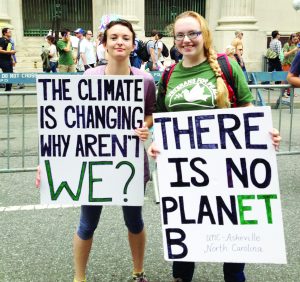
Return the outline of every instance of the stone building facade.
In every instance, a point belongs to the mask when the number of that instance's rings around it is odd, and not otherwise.
[[[263,1],[257,0],[206,0],[206,18],[213,33],[214,43],[215,47],[218,52],[224,52],[225,48],[233,39],[235,30],[242,30],[244,33],[244,57],[249,71],[257,71],[262,70],[263,56],[267,47],[267,39],[272,30],[279,30],[281,34],[287,36],[294,32],[300,31],[300,20],[299,13],[294,9],[292,0],[267,0]],[[93,0],[93,29],[96,34],[99,25],[99,21],[104,14],[117,14],[131,21],[138,35],[142,40],[145,36],[145,8],[144,1],[138,0]],[[22,3],[23,0],[0,0],[0,28],[6,26],[13,28],[13,35],[19,50],[27,45],[26,40],[32,42],[23,36]],[[165,42],[170,46],[172,45],[172,38],[165,38]]]

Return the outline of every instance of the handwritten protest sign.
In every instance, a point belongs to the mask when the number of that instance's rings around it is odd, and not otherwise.
[[[276,159],[276,155],[269,132],[272,128],[271,112],[269,107],[248,107],[246,108],[206,111],[195,111],[154,114],[154,126],[155,142],[160,150],[160,154],[157,160],[158,178],[160,193],[165,260],[221,262],[285,263],[286,257]]]
[[[39,133],[39,148],[41,172],[41,204],[51,203],[64,204],[77,203],[95,205],[143,205],[144,150],[142,143],[134,132],[135,128],[142,127],[144,118],[144,101],[143,78],[135,76],[106,76],[54,75],[47,77],[38,74],[37,81]]]

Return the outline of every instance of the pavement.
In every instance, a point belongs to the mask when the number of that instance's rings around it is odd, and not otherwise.
[[[78,207],[52,208],[39,206],[39,192],[34,186],[35,172],[19,172],[17,173],[0,173],[0,282],[13,282],[38,281],[42,282],[67,281],[73,281],[72,239],[78,223],[80,210]],[[299,155],[282,155],[277,157],[282,203],[282,208],[288,263],[284,265],[266,264],[247,264],[245,271],[248,282],[300,282],[300,210],[299,206],[300,198],[300,160]],[[88,281],[103,282],[126,281],[130,275],[132,264],[127,239],[127,231],[123,222],[121,208],[117,207],[105,207],[102,216],[101,221],[95,235],[87,272]],[[147,234],[147,243],[145,259],[145,270],[151,282],[171,282],[171,263],[164,260],[163,253],[159,205],[155,203],[153,184],[150,180],[145,194],[144,217]],[[25,161],[25,166],[36,166],[37,158],[34,154],[37,150],[37,118],[35,113],[27,113],[25,117],[25,150],[28,155]],[[222,268],[222,263],[197,263],[193,282],[214,282],[223,281]],[[21,115],[15,114],[10,119],[11,125],[10,132],[12,157],[10,161],[10,167],[20,166],[20,158],[17,156],[21,149]],[[282,111],[282,151],[287,150],[288,144],[290,114],[287,108]],[[4,156],[7,144],[5,122],[0,122],[0,169],[6,165],[7,160]],[[296,122],[300,119],[300,110],[296,109],[294,113],[293,134],[292,145],[295,150],[300,148],[300,123]],[[279,110],[273,110],[274,126],[279,122]],[[0,120],[5,121],[5,115],[0,115]]]

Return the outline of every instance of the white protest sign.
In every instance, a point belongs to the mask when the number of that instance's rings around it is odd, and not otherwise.
[[[247,107],[242,108],[164,113],[154,114],[154,129],[155,141],[160,151],[157,161],[158,179],[160,196],[163,237],[165,260],[220,262],[278,263],[286,263],[286,257],[276,157],[270,134],[272,127],[271,112],[269,107]]]
[[[144,118],[144,85],[142,77],[134,76],[93,76],[71,75],[37,75],[37,82],[39,134],[39,147],[41,175],[41,204],[47,204],[51,203],[60,204],[76,203],[88,205],[142,205],[144,192],[144,152],[143,145],[134,131],[135,128],[142,127]]]

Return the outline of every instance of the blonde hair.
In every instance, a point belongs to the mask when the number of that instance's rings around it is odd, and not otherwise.
[[[232,55],[231,56],[235,54],[235,47],[231,45],[228,45],[225,50],[226,55],[228,56]]]
[[[188,17],[191,17],[195,19],[199,22],[201,29],[203,40],[204,54],[208,61],[212,70],[214,71],[216,78],[216,89],[217,87],[216,103],[218,108],[226,108],[230,107],[228,96],[229,95],[228,90],[224,81],[221,76],[222,72],[217,60],[217,53],[214,51],[212,43],[212,37],[206,21],[201,15],[193,11],[187,11],[182,13],[176,17],[175,22],[180,19]],[[175,35],[174,28],[173,30]]]

